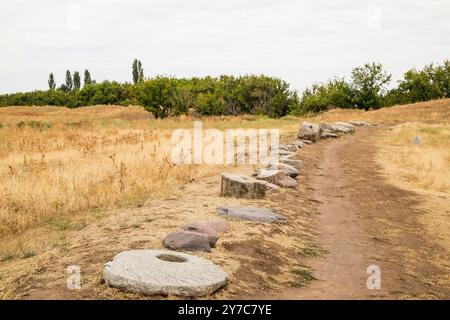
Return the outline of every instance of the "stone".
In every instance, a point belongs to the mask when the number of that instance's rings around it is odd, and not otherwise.
[[[345,127],[350,129],[354,129],[354,125],[351,124],[347,122],[336,122],[335,125],[337,125]]]
[[[411,143],[416,146],[420,146],[421,145],[423,141],[422,137],[418,136],[417,135]]]
[[[279,149],[280,149],[295,153],[296,152],[298,151],[299,147],[295,144],[281,144],[279,145]]]
[[[280,156],[287,156],[295,154],[293,153],[295,152],[288,151],[281,149],[277,149],[279,150],[275,150],[278,154]]]
[[[301,140],[304,144],[311,145],[315,143],[316,142],[308,140],[302,139],[304,140]]]
[[[349,123],[356,126],[363,126],[364,124],[364,122],[360,121],[346,121]]]
[[[352,131],[352,129],[350,129],[347,127],[336,124],[333,124],[331,125],[332,131],[342,133],[351,133]]]
[[[209,220],[203,220],[195,221],[187,225],[183,229],[186,231],[194,232],[207,235],[213,236],[217,236],[228,231],[231,226],[225,220],[219,219],[213,219]]]
[[[338,135],[334,133],[328,132],[323,132],[321,135],[321,139],[337,138],[338,138]]]
[[[300,140],[295,140],[297,141],[292,142],[292,144],[297,146],[299,149],[304,147],[304,142]]]
[[[320,136],[322,132],[322,129],[318,126],[314,124],[304,121],[306,122],[303,122],[300,128],[297,137],[304,140],[316,142],[320,140]]]
[[[280,189],[275,185],[274,185],[265,181],[261,181],[251,177],[244,175],[240,174],[236,174],[222,173],[221,190],[221,196],[230,196],[239,198],[260,199],[265,197],[267,191],[271,190],[275,190]]]
[[[259,180],[263,180],[275,185],[280,186],[286,188],[296,188],[297,186],[297,181],[286,174],[283,171],[279,170],[275,170],[261,169],[258,174],[256,178]]]
[[[294,167],[284,163],[271,163],[273,164],[269,164],[266,168],[268,170],[279,170],[283,172],[292,178],[296,178],[299,174],[299,170]]]
[[[216,208],[216,212],[220,214],[243,220],[259,222],[267,222],[269,223],[274,222],[285,222],[289,219],[287,217],[276,213],[269,209],[250,206],[246,207],[241,207],[224,206]]]
[[[329,124],[325,122],[321,122],[319,125],[319,127],[323,130],[332,130],[332,126]]]
[[[187,231],[176,231],[167,235],[163,241],[163,245],[167,248],[173,250],[201,251],[206,252],[211,252],[211,248],[215,247],[218,237],[195,232]]]
[[[302,167],[303,162],[300,160],[291,159],[287,158],[282,158],[280,159],[280,163],[281,163],[294,167],[295,169],[300,170],[301,165]]]
[[[167,251],[168,250],[131,250],[122,252],[116,255],[112,261],[105,263],[103,271],[103,279],[106,285],[130,292],[147,295],[175,295],[187,297],[199,297],[211,294],[216,291],[227,283],[228,279],[227,273],[219,267],[210,261],[203,258],[184,253]]]

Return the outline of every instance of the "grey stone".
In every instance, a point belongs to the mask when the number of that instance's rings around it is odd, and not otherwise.
[[[303,122],[300,128],[297,136],[301,139],[316,142],[320,140],[320,136],[322,132],[322,129],[318,126],[314,124],[304,121],[306,122]]]
[[[292,144],[297,146],[299,149],[304,147],[304,142],[300,140],[295,140],[297,141],[292,142]]]
[[[315,143],[316,142],[312,141],[303,139],[301,140],[304,144],[311,145]]]
[[[336,138],[338,138],[338,135],[334,133],[327,132],[323,132],[321,135],[321,139]]]
[[[261,181],[251,177],[244,175],[240,174],[236,174],[222,173],[221,192],[221,196],[230,196],[240,198],[244,198],[257,199],[264,198],[268,190],[277,190],[278,187],[265,181]]]
[[[347,127],[336,124],[332,124],[331,127],[334,132],[345,133],[350,133],[354,130]]]
[[[421,145],[423,141],[422,137],[418,136],[417,135],[411,143],[414,145],[419,146]]]
[[[325,122],[321,122],[319,125],[320,128],[324,130],[332,130],[332,126],[329,124]]]
[[[218,239],[217,235],[208,235],[200,233],[188,231],[177,231],[171,233],[167,235],[163,241],[163,245],[167,248],[173,250],[201,251],[206,252],[211,252],[211,248],[215,247],[215,245]]]
[[[299,171],[303,163],[301,160],[298,160],[286,158],[281,158],[279,162],[293,167]]]
[[[243,220],[251,221],[264,222],[283,222],[287,221],[287,217],[276,213],[269,209],[249,206],[247,207],[241,207],[223,206],[216,209],[217,213],[230,216],[231,217]]]
[[[226,272],[219,267],[208,260],[185,253],[166,251],[168,250],[131,250],[119,253],[114,257],[112,261],[106,263],[103,270],[103,279],[106,285],[130,292],[147,295],[167,295],[171,294],[188,297],[198,297],[208,295],[216,291],[227,283],[228,279]]]
[[[203,220],[195,221],[187,225],[183,229],[186,231],[194,232],[208,235],[213,236],[217,236],[228,231],[230,227],[228,223],[224,220],[220,219],[212,219],[210,220]]]
[[[295,178],[299,175],[299,170],[292,166],[284,163],[272,163],[267,166],[266,169],[271,170],[280,170],[290,177]]]
[[[286,174],[283,171],[279,170],[275,170],[261,169],[258,174],[256,178],[259,180],[263,180],[275,185],[280,186],[286,188],[296,188],[297,186],[297,181]]]

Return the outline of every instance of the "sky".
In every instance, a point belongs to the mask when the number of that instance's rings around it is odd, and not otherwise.
[[[408,68],[420,68],[432,62],[440,63],[445,59],[450,59],[450,0],[444,0],[371,0],[310,0],[122,0],[0,0],[0,93],[47,89],[48,74],[53,71],[58,85],[63,82],[65,70],[90,70],[93,80],[131,81],[131,64],[135,57],[142,61],[146,77],[165,75],[184,77],[229,74],[235,75],[252,74],[264,74],[281,78],[289,82],[293,89],[301,90],[315,82],[322,82],[335,76],[348,78],[353,67],[372,61],[381,62],[392,75],[395,83]]]

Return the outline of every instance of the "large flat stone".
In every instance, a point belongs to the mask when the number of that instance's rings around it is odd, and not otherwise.
[[[276,213],[269,209],[263,208],[254,207],[250,206],[246,207],[223,206],[217,208],[216,212],[220,214],[227,215],[231,217],[243,220],[251,221],[264,222],[270,222],[287,221],[288,218],[282,215]]]
[[[164,250],[131,250],[122,252],[116,255],[113,260],[105,264],[103,271],[103,278],[106,284],[129,292],[148,295],[168,295],[170,294],[189,297],[197,297],[211,294],[227,283],[228,277],[225,271],[210,261],[199,257],[183,253]]]
[[[296,188],[297,186],[297,181],[289,176],[281,170],[280,170],[261,169],[258,174],[256,178],[260,180],[263,180],[281,187],[288,188]]]

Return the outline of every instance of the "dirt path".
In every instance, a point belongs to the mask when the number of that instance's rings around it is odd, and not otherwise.
[[[312,197],[317,203],[318,214],[316,223],[319,235],[319,244],[328,252],[320,257],[308,259],[307,265],[311,267],[316,280],[306,287],[289,289],[262,295],[255,298],[270,299],[359,299],[450,298],[450,289],[441,286],[434,280],[450,276],[445,265],[436,266],[428,262],[442,255],[447,250],[434,243],[423,231],[423,227],[417,220],[424,213],[415,207],[421,200],[421,196],[389,185],[375,161],[376,143],[387,129],[381,128],[358,128],[358,133],[352,136],[319,145],[307,155],[303,155],[308,173],[302,178],[306,186],[306,197]],[[381,271],[381,290],[371,290],[367,289],[367,267],[377,265]]]

